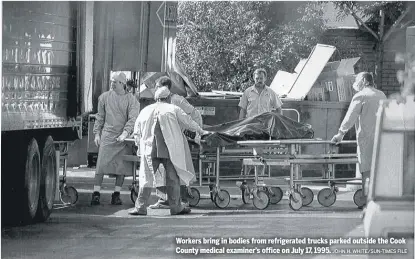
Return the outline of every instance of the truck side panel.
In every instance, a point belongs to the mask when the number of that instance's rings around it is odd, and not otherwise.
[[[2,131],[30,129],[53,128],[72,126],[67,120],[68,116],[74,118],[77,114],[76,56],[77,3],[72,2],[3,2],[3,50],[2,99]]]

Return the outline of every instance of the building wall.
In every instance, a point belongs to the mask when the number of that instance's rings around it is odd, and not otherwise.
[[[330,29],[326,31],[321,43],[337,46],[337,50],[331,59],[335,60],[339,60],[342,58],[348,58],[360,56],[361,59],[356,66],[356,72],[365,71],[374,72],[376,59],[376,39],[368,32],[357,29]],[[395,55],[399,52],[405,52],[406,45],[405,34],[405,30],[402,30],[391,35],[385,45],[382,75],[382,83],[379,88],[388,95],[400,91],[400,86],[397,80],[396,74],[399,69],[403,69],[403,66],[395,63]]]

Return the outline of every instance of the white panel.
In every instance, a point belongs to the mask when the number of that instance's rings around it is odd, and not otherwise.
[[[291,73],[280,70],[281,71],[278,71],[272,82],[270,86],[270,88],[276,92],[278,96],[288,95],[294,82],[298,75],[296,74],[291,74]]]
[[[307,61],[307,59],[301,59],[294,70],[296,74],[300,73]]]
[[[297,78],[290,92],[287,97],[294,99],[304,99],[314,84],[327,63],[332,55],[336,49],[334,46],[318,44],[313,50],[307,60],[303,68]]]
[[[92,81],[93,83],[93,34],[94,34],[93,30],[94,24],[93,25],[94,9],[94,1],[87,1],[85,4],[86,8],[85,23],[84,45],[85,43],[84,48],[85,52],[83,57],[85,61],[84,82],[83,80],[82,84],[84,88],[83,93],[84,91],[83,98],[84,98],[83,103],[83,112],[88,112],[93,110],[93,106],[92,102],[93,98]]]
[[[403,159],[403,148],[404,144],[403,142],[404,138],[402,133],[396,132],[382,132],[380,138],[380,145],[379,149],[378,158],[376,168],[376,179],[375,192],[376,196],[393,197],[398,197],[402,195]]]

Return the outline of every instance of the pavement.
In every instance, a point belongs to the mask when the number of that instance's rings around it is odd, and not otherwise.
[[[320,251],[312,251],[307,254],[300,254],[300,246],[269,243],[274,240],[298,238],[310,238],[314,240],[364,236],[361,214],[361,210],[357,209],[352,200],[353,193],[345,189],[339,191],[335,204],[330,207],[323,207],[315,200],[308,206],[304,206],[298,211],[294,211],[289,208],[286,196],[277,204],[271,205],[264,210],[258,210],[251,204],[244,204],[241,199],[240,191],[233,182],[221,182],[221,186],[231,193],[230,205],[224,209],[217,208],[209,198],[209,191],[207,187],[197,187],[201,193],[202,198],[197,206],[192,208],[192,213],[188,215],[171,216],[168,209],[148,209],[148,216],[130,216],[127,211],[133,207],[128,186],[132,181],[127,179],[120,196],[124,205],[109,205],[114,186],[114,179],[105,178],[101,193],[101,206],[90,206],[94,174],[93,170],[81,168],[69,170],[67,183],[78,190],[80,200],[73,206],[66,206],[57,201],[54,210],[47,222],[34,225],[2,228],[2,258],[153,258],[209,258],[213,257],[228,258],[268,258],[282,255],[286,258],[337,258],[342,257],[367,258],[367,254],[342,255],[324,254]],[[320,245],[313,244],[310,249],[328,247],[335,250],[336,246]],[[315,194],[323,186],[311,186]],[[216,252],[216,254],[200,254],[201,249],[208,249],[203,252]],[[153,194],[149,203],[155,202],[158,198]],[[179,238],[191,243],[182,245]],[[289,254],[282,254],[283,249],[289,249]],[[251,251],[258,248],[259,253],[255,254]],[[226,252],[218,254],[223,247]],[[269,240],[263,245],[260,240]],[[191,244],[199,240],[200,244]],[[402,255],[398,258],[408,258]]]

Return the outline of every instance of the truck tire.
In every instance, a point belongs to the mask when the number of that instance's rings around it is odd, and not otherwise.
[[[22,191],[22,224],[28,224],[32,223],[37,211],[39,201],[40,185],[41,175],[40,160],[41,162],[39,148],[36,139],[32,138],[29,142],[27,147],[26,160],[24,164],[24,185]]]
[[[58,174],[56,166],[56,157],[53,139],[51,136],[48,136],[45,142],[42,153],[41,177],[40,178],[40,188],[39,199],[36,216],[36,222],[42,222],[46,221],[49,217],[51,213],[53,206],[57,185],[56,185]]]

